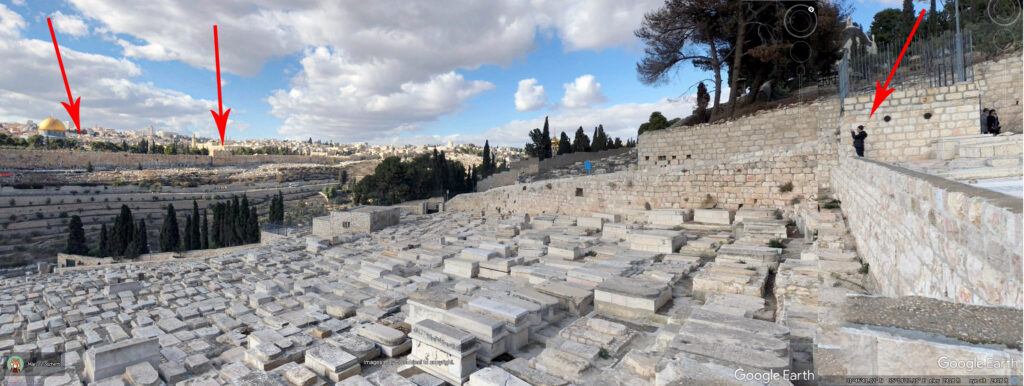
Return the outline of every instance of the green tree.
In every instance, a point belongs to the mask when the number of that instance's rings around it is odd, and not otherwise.
[[[641,124],[638,131],[638,135],[642,134],[649,131],[655,131],[664,129],[679,121],[679,117],[669,121],[661,112],[655,111],[650,116],[648,122]]]
[[[591,148],[591,151],[600,151],[609,149],[608,142],[608,138],[603,129],[603,125],[599,125],[599,126],[595,128],[590,148]]]
[[[85,255],[88,253],[88,249],[83,226],[81,219],[78,215],[73,215],[70,220],[68,227],[69,227],[68,236],[65,249],[65,253],[77,255]]]
[[[902,35],[903,29],[903,16],[899,9],[889,8],[876,13],[873,18],[870,28],[870,34],[873,36],[875,44],[881,47],[892,44],[897,41],[906,37]]]
[[[195,249],[195,241],[192,236],[193,236],[191,231],[193,224],[192,216],[186,213],[185,218],[185,224],[183,242],[183,250],[187,250],[186,251]]]
[[[572,153],[572,145],[569,138],[563,130],[560,135],[558,149],[557,154],[560,155],[565,154]]]
[[[201,249],[202,242],[201,236],[199,216],[199,209],[196,200],[193,200],[192,223],[190,229],[189,227],[190,236],[192,240],[192,249]]]
[[[709,121],[710,115],[708,111],[708,107],[711,97],[707,90],[704,82],[700,82],[697,87],[696,102],[696,106],[693,113],[701,123]]]
[[[573,152],[585,152],[590,151],[590,140],[584,132],[581,125],[576,132],[572,145]]]
[[[490,175],[494,173],[494,168],[493,161],[489,144],[489,140],[485,140],[485,145],[483,151],[481,169],[482,173],[482,177],[485,178]]]
[[[110,252],[112,256],[123,256],[134,237],[134,224],[131,211],[128,206],[123,204],[120,211],[119,215],[115,217],[114,224],[110,234]]]
[[[541,159],[545,159],[552,158],[552,137],[549,130],[548,117],[545,117],[545,121],[543,127],[542,133],[544,144],[540,146],[543,156]]]
[[[201,242],[201,249],[210,249],[209,242],[209,229],[207,215],[205,208],[202,214],[202,219]]]
[[[172,204],[167,205],[167,212],[165,216],[163,224],[161,228],[159,244],[160,244],[160,251],[165,252],[179,250],[180,246],[180,237],[178,225],[176,217],[176,213]]]
[[[342,169],[339,174],[339,184],[344,185],[348,183],[349,177],[347,169]]]
[[[93,164],[92,166],[91,161],[87,163],[86,171],[91,173],[92,172],[94,171]]]
[[[140,219],[136,228],[136,235],[135,240],[137,249],[136,250],[136,255],[148,254],[150,251],[148,240],[147,227],[146,229],[145,219]]]
[[[258,218],[258,212],[255,206],[248,209],[250,214],[249,218],[249,222],[247,228],[249,232],[247,238],[249,243],[258,243],[261,237],[260,234],[260,230]]]
[[[106,257],[110,256],[109,238],[106,224],[101,224],[100,238],[98,242],[97,251],[98,252],[97,257]]]

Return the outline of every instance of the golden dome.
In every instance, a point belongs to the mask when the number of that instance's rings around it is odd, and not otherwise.
[[[52,117],[50,117],[43,120],[38,126],[38,131],[61,132],[65,132],[66,128],[64,124],[60,121]]]

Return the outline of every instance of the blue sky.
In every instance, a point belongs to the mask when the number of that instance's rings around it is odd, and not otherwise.
[[[638,82],[634,68],[643,51],[632,34],[645,12],[658,7],[662,1],[486,1],[460,0],[448,9],[433,9],[422,3],[358,2],[324,5],[312,0],[262,1],[260,8],[241,0],[210,3],[103,0],[32,1],[0,0],[0,56],[18,55],[0,75],[0,121],[40,120],[47,115],[68,119],[59,103],[66,100],[45,17],[52,17],[74,96],[82,96],[82,124],[134,130],[147,126],[217,136],[209,110],[217,107],[212,25],[219,25],[225,109],[232,108],[227,138],[313,138],[343,142],[406,143],[481,142],[516,145],[526,141],[526,133],[550,116],[553,130],[571,132],[581,125],[589,132],[599,123],[615,136],[630,137],[651,111],[659,110],[670,116],[685,116],[693,107],[687,98],[697,81],[710,77],[684,64],[670,83],[655,88]],[[874,13],[886,7],[899,7],[898,0],[885,2],[853,1],[853,20],[867,27]]]

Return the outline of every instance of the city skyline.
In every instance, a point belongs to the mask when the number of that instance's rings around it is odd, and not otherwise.
[[[0,77],[0,121],[40,120],[51,115],[66,122],[67,116],[58,102],[66,100],[45,19],[52,18],[73,91],[82,97],[82,125],[134,131],[148,126],[207,137],[218,136],[208,110],[217,108],[211,25],[220,24],[225,108],[233,108],[226,137],[240,139],[274,138],[386,144],[481,143],[486,139],[499,146],[523,146],[529,132],[549,116],[553,135],[582,126],[589,133],[600,123],[614,137],[629,138],[653,110],[672,117],[689,115],[696,82],[710,76],[685,65],[668,84],[653,88],[637,81],[633,67],[643,51],[632,34],[644,13],[662,4],[659,0],[625,4],[598,2],[543,3],[536,6],[497,3],[464,5],[462,12],[406,6],[402,20],[392,20],[384,9],[363,5],[324,8],[268,3],[260,7],[226,5],[200,15],[181,4],[150,7],[83,0],[65,2],[0,1],[0,20],[5,56],[14,57],[10,78]],[[891,2],[855,2],[852,18],[863,25],[883,6],[899,6]]]

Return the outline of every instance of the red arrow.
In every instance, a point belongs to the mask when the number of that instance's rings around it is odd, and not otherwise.
[[[924,16],[926,11],[923,8],[917,20],[906,41],[904,46],[891,71],[884,87],[882,85],[879,80],[877,81],[876,94],[871,113],[869,115],[869,119],[879,106],[895,89],[887,89],[896,70],[910,43],[915,32]]]
[[[80,101],[80,97],[76,99],[72,96],[62,60],[59,50],[58,44],[56,40],[52,23],[50,18],[47,19],[56,54],[69,100],[69,103],[61,103],[65,108],[71,117],[79,134],[81,134],[79,113]]]
[[[219,59],[219,46],[217,30],[217,26],[215,24],[213,27],[215,47],[216,65],[217,83],[218,101],[220,114],[211,110],[210,111],[214,118],[219,131],[222,147],[224,144],[224,137],[228,116],[230,112],[230,108],[225,112],[223,108],[221,88],[220,62]]]

